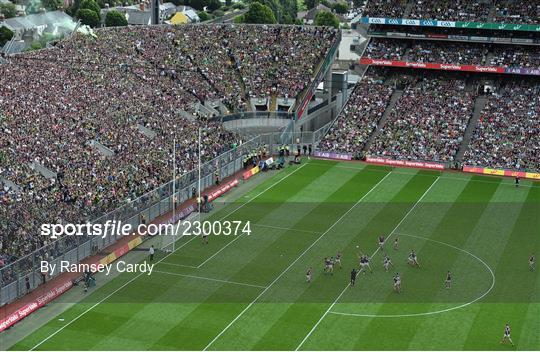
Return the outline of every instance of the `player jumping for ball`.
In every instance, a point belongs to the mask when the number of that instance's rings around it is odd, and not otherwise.
[[[408,257],[408,262],[411,266],[415,266],[419,268],[421,268],[420,267],[417,256],[414,250],[411,250],[411,251]]]
[[[323,262],[324,264],[324,272],[327,273],[329,272],[330,264],[330,259],[327,257],[325,257]]]
[[[509,323],[506,323],[502,340],[499,342],[502,344],[509,342],[513,347],[514,345],[510,335],[511,331],[511,329],[509,325]]]
[[[389,271],[389,266],[394,267],[392,263],[390,258],[388,257],[386,253],[384,254],[383,263],[383,269],[384,267],[385,271]]]
[[[365,274],[367,268],[368,270],[369,268],[370,273],[372,273],[372,270],[370,264],[369,265],[370,260],[368,256],[366,255],[361,255],[360,258],[360,269],[359,273],[361,272]]]
[[[383,249],[383,248],[385,241],[385,237],[386,236],[382,235],[380,237],[379,235],[378,241],[379,249],[380,247],[382,251]]]
[[[395,292],[400,293],[401,293],[401,281],[400,274],[398,273],[396,273],[393,278],[393,288]]]

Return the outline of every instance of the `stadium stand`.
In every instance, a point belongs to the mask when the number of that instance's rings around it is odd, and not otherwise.
[[[363,16],[368,17],[403,18],[420,19],[433,19],[445,21],[486,22],[528,24],[536,24],[540,23],[540,4],[536,1],[502,0],[482,0],[478,1],[460,0],[449,1],[444,0],[369,0]],[[409,13],[407,13],[407,8],[410,8]]]
[[[366,7],[364,11],[363,16],[370,17],[390,17],[394,18],[402,16],[407,5],[408,0],[375,0],[377,1],[368,0]]]
[[[433,63],[456,64],[466,64],[479,65],[486,64],[494,66],[523,67],[527,67],[540,68],[540,48],[536,46],[522,46],[518,47],[501,44],[497,45],[493,44],[492,45],[476,43],[450,42],[444,42],[424,40],[403,40],[380,38],[372,38],[365,52],[364,57],[375,59],[384,59],[402,61]]]
[[[526,67],[540,68],[540,49],[537,47],[520,46],[516,47],[500,46],[496,46],[493,50],[493,57],[491,60],[490,64],[494,66]]]
[[[32,52],[8,58],[8,63],[0,66],[0,178],[5,180],[0,195],[0,238],[1,264],[5,265],[48,244],[45,237],[37,236],[40,224],[59,221],[79,223],[91,220],[156,188],[168,180],[173,162],[171,155],[173,135],[177,134],[177,155],[178,175],[193,169],[197,161],[197,134],[199,126],[204,126],[202,160],[207,161],[242,142],[240,137],[224,130],[220,122],[209,120],[197,112],[197,105],[220,99],[231,111],[244,110],[248,98],[270,94],[295,97],[310,83],[316,65],[324,58],[336,35],[333,29],[313,27],[278,26],[195,25],[175,27],[160,26],[111,28],[96,31],[96,38],[80,35],[61,42],[54,48]],[[69,248],[60,248],[37,254],[43,258],[54,257]],[[12,279],[7,273],[2,278],[4,284]],[[54,174],[47,178],[43,176],[43,169]],[[185,118],[182,111],[192,115],[193,119]]]
[[[383,84],[363,82],[357,84],[341,114],[323,140],[320,145],[321,149],[355,154],[364,149],[366,142],[376,127],[386,108],[391,95],[393,91],[392,87]]]
[[[481,1],[459,0],[450,1],[444,0],[431,0],[427,1],[423,0],[414,0],[409,18],[420,19],[432,19],[454,21],[468,21],[483,22],[487,21],[491,6],[490,1]]]
[[[540,82],[518,82],[512,81],[504,84],[491,96],[482,113],[475,130],[473,137],[464,157],[464,163],[474,166],[487,166],[504,169],[540,170]]]
[[[466,89],[465,80],[448,74],[423,73],[426,77],[409,72],[406,76],[394,70],[394,75],[399,77],[398,85],[404,85],[404,92],[390,112],[379,133],[368,147],[367,154],[397,159],[433,161],[444,162],[453,160],[458,150],[466,128],[473,111],[475,94],[471,89]],[[387,85],[367,83],[364,78],[363,83],[359,83],[335,124],[320,144],[322,150],[333,150],[350,153],[358,157],[366,146],[366,142],[374,131],[387,106],[393,88]],[[392,76],[391,71],[388,76]]]
[[[536,1],[502,0],[497,0],[495,3],[495,14],[494,18],[495,22],[510,23],[532,24],[536,24],[540,23],[540,3]]]
[[[452,160],[457,152],[465,130],[473,111],[474,101],[474,94],[465,90],[465,84],[464,80],[433,77],[424,77],[412,82],[406,89],[389,116],[379,135],[370,146],[367,154],[400,159],[434,161],[444,162]]]

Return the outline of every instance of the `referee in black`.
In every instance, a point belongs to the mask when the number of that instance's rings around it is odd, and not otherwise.
[[[350,274],[350,284],[351,286],[355,286],[355,281],[357,276],[357,272],[356,268],[353,268]]]

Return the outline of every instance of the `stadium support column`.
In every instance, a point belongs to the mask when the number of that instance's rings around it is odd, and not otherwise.
[[[160,24],[159,8],[160,4],[160,0],[151,0],[151,21],[152,25],[155,25]]]
[[[326,93],[325,99],[327,100],[329,104],[330,104],[332,96],[332,92],[334,84],[333,85],[332,77],[332,73],[331,64],[328,68],[327,72],[325,74],[324,82],[324,86]]]

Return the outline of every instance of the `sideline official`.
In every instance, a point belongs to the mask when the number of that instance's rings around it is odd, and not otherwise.
[[[153,261],[154,259],[154,254],[155,252],[154,247],[152,244],[149,249],[149,253],[150,261]]]

